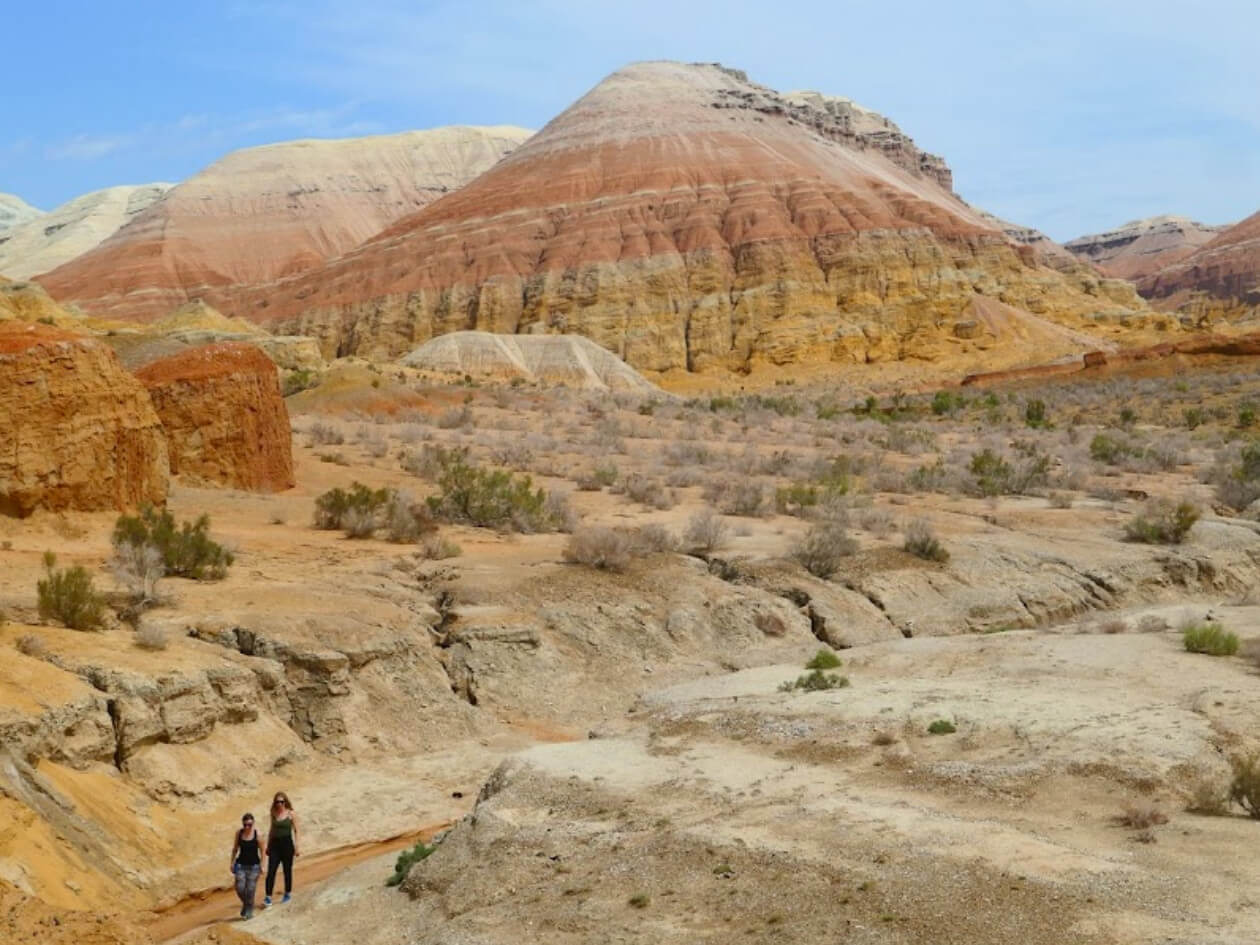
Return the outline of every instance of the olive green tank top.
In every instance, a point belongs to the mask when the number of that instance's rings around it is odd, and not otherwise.
[[[291,816],[281,819],[277,819],[272,822],[270,830],[270,837],[273,839],[291,839],[292,835],[293,824]]]

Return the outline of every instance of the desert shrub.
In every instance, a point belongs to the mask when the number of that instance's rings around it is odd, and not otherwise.
[[[162,552],[155,546],[150,544],[136,545],[129,542],[115,544],[109,566],[116,579],[123,585],[134,608],[144,609],[158,601],[158,582],[167,574]]]
[[[610,462],[596,466],[585,479],[578,479],[579,488],[589,491],[594,491],[604,487],[611,487],[617,480],[619,473],[618,467]]]
[[[345,436],[339,428],[325,422],[315,422],[310,428],[308,432],[313,443],[317,445],[342,445],[345,441]]]
[[[711,508],[707,507],[692,515],[683,533],[682,540],[683,547],[689,552],[695,554],[706,554],[714,552],[725,545],[729,537],[729,529],[724,519]]]
[[[210,519],[205,513],[192,522],[186,521],[177,524],[173,514],[166,510],[159,511],[146,504],[136,516],[120,516],[115,525],[112,540],[115,550],[124,544],[140,548],[151,546],[159,551],[167,575],[196,580],[219,580],[225,577],[228,569],[234,563],[234,554],[210,538]]]
[[[661,460],[668,466],[703,466],[708,464],[712,458],[710,451],[703,444],[687,441],[665,443],[661,450]]]
[[[929,734],[936,735],[941,735],[952,734],[956,732],[956,726],[951,721],[944,719],[938,719],[929,724],[927,730]]]
[[[638,550],[645,554],[672,552],[678,550],[679,542],[675,535],[666,527],[658,523],[649,523],[635,529],[632,535],[633,542]]]
[[[1102,633],[1110,635],[1125,633],[1129,631],[1129,625],[1123,618],[1113,618],[1104,621],[1099,624],[1099,629]]]
[[[935,394],[931,402],[931,410],[934,415],[939,416],[954,413],[966,406],[966,401],[963,395],[953,391],[942,390]]]
[[[56,568],[56,557],[51,551],[44,554],[45,577],[37,581],[38,611],[41,619],[52,619],[71,629],[80,630],[92,629],[101,626],[104,618],[105,604],[103,598],[96,592],[91,575],[80,565],[60,570]]]
[[[1089,449],[1091,458],[1108,465],[1116,465],[1125,457],[1131,454],[1133,448],[1125,441],[1105,433],[1099,433],[1092,438]]]
[[[398,886],[407,876],[415,863],[422,861],[431,855],[437,848],[433,845],[427,845],[423,842],[419,842],[412,848],[401,852],[395,862],[394,872],[386,881],[386,885],[390,887]]]
[[[1181,544],[1201,515],[1198,507],[1187,501],[1176,503],[1165,501],[1156,501],[1148,504],[1145,509],[1135,514],[1125,527],[1125,538],[1130,541],[1149,544]]]
[[[541,488],[535,488],[529,475],[515,476],[505,471],[487,469],[469,463],[465,450],[456,450],[447,454],[438,477],[439,494],[428,499],[432,511],[440,519],[463,522],[482,527],[491,527],[526,532],[544,531],[555,526],[547,509],[547,492]]]
[[[437,525],[427,504],[414,501],[408,493],[390,490],[381,514],[383,527],[387,541],[398,543],[410,543],[418,541],[424,536],[437,530]]]
[[[355,526],[361,526],[370,520],[374,526],[376,514],[390,500],[390,489],[374,489],[355,481],[348,490],[336,487],[318,496],[315,502],[314,528],[332,530],[347,528],[353,516]]]
[[[817,486],[805,483],[793,483],[793,484],[776,489],[774,501],[776,510],[781,514],[800,515],[817,506],[820,500],[820,492]]]
[[[1227,814],[1232,800],[1230,784],[1222,784],[1211,777],[1201,776],[1190,785],[1189,792],[1190,796],[1185,808],[1189,812],[1209,816],[1223,816]]]
[[[842,665],[842,661],[832,650],[824,648],[820,648],[810,660],[806,663],[804,668],[811,670],[824,670],[837,668]]]
[[[758,483],[747,480],[718,479],[706,485],[703,491],[705,501],[710,502],[725,514],[746,517],[754,517],[762,514],[765,504],[765,492]]]
[[[665,510],[673,507],[675,503],[674,496],[668,489],[655,479],[639,474],[632,474],[622,479],[621,488],[626,496],[636,503],[660,510]]]
[[[577,527],[580,520],[580,516],[571,504],[570,494],[554,491],[546,493],[543,509],[543,519],[548,523],[548,527],[562,533],[572,533]]]
[[[282,397],[288,397],[316,386],[319,381],[318,374],[310,369],[303,368],[287,372],[282,381]]]
[[[442,412],[436,419],[436,425],[441,429],[454,429],[464,427],[472,427],[474,423],[473,410],[466,404],[458,408],[452,407]]]
[[[1220,623],[1206,622],[1192,622],[1181,628],[1184,647],[1188,652],[1205,654],[1213,656],[1231,656],[1237,653],[1239,646],[1239,640],[1236,634],[1226,630]]]
[[[857,518],[858,527],[877,536],[884,537],[891,533],[895,528],[892,514],[887,509],[877,508],[871,508],[860,512]]]
[[[624,531],[603,526],[585,526],[578,528],[570,537],[563,552],[564,560],[602,570],[621,572],[628,568],[635,550],[635,544],[631,536]]]
[[[34,658],[43,658],[47,652],[46,646],[42,638],[33,634],[24,634],[15,639],[15,646],[18,651],[27,656]]]
[[[1073,495],[1069,492],[1057,490],[1050,492],[1048,498],[1049,504],[1051,508],[1060,509],[1068,509],[1072,507],[1073,503]]]
[[[1025,451],[1026,455],[1018,459],[1012,459],[987,448],[971,456],[968,468],[972,475],[974,488],[980,495],[988,497],[1000,495],[1025,494],[1032,489],[1045,485],[1048,480],[1050,462],[1049,457],[1033,449]]]
[[[1168,823],[1168,818],[1163,812],[1153,805],[1128,805],[1123,812],[1114,818],[1118,825],[1137,830],[1146,830],[1154,826],[1161,825]]]
[[[1244,510],[1260,498],[1260,441],[1253,441],[1242,446],[1235,455],[1221,454],[1208,478],[1216,485],[1216,496],[1218,500],[1236,510]]]
[[[424,479],[434,480],[440,475],[443,468],[453,455],[465,451],[458,449],[450,449],[440,446],[426,443],[418,450],[407,450],[400,456],[400,465],[408,473]]]
[[[823,521],[813,525],[793,548],[792,555],[807,571],[820,578],[828,578],[838,569],[844,558],[852,555],[857,551],[858,545],[841,522]]]
[[[420,543],[423,556],[431,560],[442,560],[460,556],[463,549],[451,539],[434,534],[430,534],[422,538]]]
[[[1161,632],[1169,628],[1167,621],[1158,615],[1149,614],[1144,616],[1138,621],[1137,628],[1138,632],[1147,633]]]
[[[1183,412],[1183,417],[1185,424],[1188,429],[1193,430],[1202,425],[1207,419],[1207,414],[1202,408],[1196,407],[1186,408]]]
[[[780,685],[779,691],[788,692],[799,690],[810,692],[817,691],[824,691],[848,687],[850,683],[848,677],[832,673],[825,673],[820,669],[814,669],[810,673],[799,676],[796,680],[786,682]]]
[[[1237,424],[1239,428],[1247,429],[1255,425],[1257,417],[1257,408],[1255,404],[1250,402],[1244,402],[1239,408],[1237,418]]]
[[[1043,428],[1049,426],[1047,419],[1047,410],[1045,402],[1039,399],[1033,399],[1026,402],[1024,414],[1025,424],[1032,428]]]
[[[149,623],[142,623],[135,629],[135,639],[136,645],[143,649],[154,651],[164,650],[170,645],[166,632],[156,625]]]
[[[949,553],[943,545],[935,535],[930,525],[922,519],[916,519],[907,527],[904,543],[904,549],[914,555],[925,560],[940,562],[945,562],[949,560]]]
[[[1233,771],[1229,791],[1229,799],[1240,806],[1254,819],[1260,819],[1260,756],[1254,754],[1246,757],[1235,757],[1231,763]]]

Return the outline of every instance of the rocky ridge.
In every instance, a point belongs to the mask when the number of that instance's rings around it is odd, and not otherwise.
[[[82,195],[51,211],[0,232],[0,273],[16,279],[25,279],[53,269],[94,248],[162,197],[173,186],[164,182],[135,186],[118,186]]]
[[[6,231],[39,217],[45,212],[31,206],[15,195],[0,192],[0,239]]]
[[[48,273],[42,280],[57,299],[76,301],[89,313],[149,321],[196,297],[219,306],[230,287],[268,281],[308,269],[361,243],[395,220],[429,204],[487,169],[529,136],[525,129],[500,126],[443,128],[394,135],[326,141],[302,140],[246,149],[232,153],[167,192],[162,199],[97,248]]]
[[[289,416],[281,394],[276,366],[259,348],[241,342],[227,342],[190,349],[147,364],[135,373],[148,391],[168,439],[171,473],[192,479],[254,491],[275,491],[290,488],[294,482]]]
[[[169,459],[161,425],[143,386],[123,369],[112,352],[103,343],[45,325],[0,322],[0,441],[7,446],[0,454],[0,514],[25,516],[38,509],[63,510],[125,509],[144,502],[161,503],[166,497]]]
[[[975,299],[992,298],[1023,312],[1079,327],[1145,310],[1130,287],[1086,272],[1066,275],[1037,264],[1035,251],[1015,244],[952,194],[949,170],[886,122],[849,104],[812,95],[782,96],[720,66],[641,62],[611,75],[501,163],[464,188],[388,229],[355,251],[300,277],[245,292],[232,311],[283,330],[318,337],[326,355],[397,356],[432,337],[458,330],[584,334],[640,371],[734,371],[805,362],[863,363],[908,358],[931,360],[984,349],[988,359],[1026,356],[1017,346],[1002,346],[967,314]]]
[[[1078,259],[1097,266],[1110,275],[1129,280],[1140,280],[1185,258],[1210,241],[1227,227],[1205,225],[1181,216],[1163,215],[1128,223],[1112,231],[1079,237],[1064,244],[1063,248]]]
[[[1260,211],[1244,220],[1215,235],[1212,239],[1184,258],[1169,264],[1139,281],[1139,291],[1159,307],[1184,309],[1195,315],[1236,319],[1255,315],[1260,309]]]

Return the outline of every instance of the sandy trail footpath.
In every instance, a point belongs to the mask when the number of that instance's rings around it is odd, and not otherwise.
[[[221,886],[193,893],[168,908],[155,912],[147,928],[155,943],[176,943],[189,941],[195,933],[220,923],[238,921],[239,903],[232,886]],[[323,881],[362,861],[407,848],[420,841],[426,841],[451,824],[445,820],[393,838],[332,849],[295,861],[295,882],[304,887]],[[258,893],[260,904],[263,893],[260,882]]]

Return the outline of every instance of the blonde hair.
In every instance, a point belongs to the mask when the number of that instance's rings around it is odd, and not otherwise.
[[[273,797],[272,803],[269,809],[269,815],[272,822],[275,820],[275,808],[278,803],[282,803],[285,809],[291,813],[293,812],[293,807],[287,793],[278,790]]]

